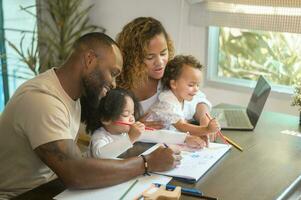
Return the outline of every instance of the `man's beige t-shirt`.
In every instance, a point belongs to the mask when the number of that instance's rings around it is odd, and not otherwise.
[[[75,101],[71,99],[62,87],[56,74],[54,68],[43,73],[21,85],[7,104],[0,118],[0,199],[5,199],[22,193],[49,181],[55,178],[55,174],[41,161],[34,151],[35,148],[43,144],[58,140],[67,139],[75,139],[77,133],[79,128],[81,111],[79,100]]]

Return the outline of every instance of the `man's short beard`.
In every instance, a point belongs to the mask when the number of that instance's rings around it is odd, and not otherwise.
[[[85,94],[84,92],[83,97],[87,99],[88,100],[87,102],[90,108],[92,108],[97,109],[100,98],[99,93],[100,95],[100,91],[103,89],[103,85],[101,88],[92,88],[92,87],[88,85],[84,85]]]
[[[93,84],[91,80],[91,79],[86,78],[82,81],[83,83],[83,93],[80,99],[81,103],[81,121],[84,122],[88,119],[88,116],[93,114],[93,113],[97,112],[98,105],[101,98],[100,93],[104,88],[107,82],[103,81],[98,82],[98,84]]]

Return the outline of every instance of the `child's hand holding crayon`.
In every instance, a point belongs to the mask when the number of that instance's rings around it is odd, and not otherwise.
[[[130,125],[130,129],[128,134],[131,141],[133,143],[137,141],[141,134],[145,129],[145,125],[142,123],[138,121]]]

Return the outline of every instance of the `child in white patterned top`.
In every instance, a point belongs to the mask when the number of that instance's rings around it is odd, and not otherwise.
[[[179,55],[168,62],[162,80],[163,90],[159,95],[159,102],[150,108],[150,120],[160,120],[164,122],[166,129],[176,129],[182,132],[189,132],[190,134],[203,137],[208,142],[206,138],[211,134],[213,134],[220,130],[220,127],[216,119],[210,120],[208,126],[202,126],[190,124],[189,121],[197,119],[202,119],[206,118],[206,111],[202,112],[197,112],[197,108],[198,104],[211,105],[206,99],[204,94],[199,91],[199,87],[201,80],[202,74],[201,70],[202,66],[193,56],[187,56]]]

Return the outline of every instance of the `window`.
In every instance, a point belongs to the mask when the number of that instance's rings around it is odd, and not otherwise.
[[[250,85],[251,80],[256,80],[259,75],[264,75],[273,85],[273,90],[288,93],[292,93],[292,87],[297,81],[301,80],[301,53],[300,49],[301,39],[301,1],[297,0],[203,0],[192,4],[190,11],[190,23],[195,25],[209,27],[208,49],[208,72],[207,77],[211,83],[220,82],[239,85]]]
[[[210,27],[209,32],[209,63],[210,67],[215,69],[210,72],[211,74],[210,78],[215,80],[224,78],[225,80],[230,78],[252,80],[257,80],[258,76],[261,75],[265,76],[272,84],[282,86],[290,91],[291,86],[297,83],[301,78],[301,34],[279,32],[261,31],[222,27]]]
[[[0,82],[1,80],[0,87],[0,112],[3,110],[5,99],[8,99],[8,92],[7,81],[6,81],[1,77],[4,76],[6,73],[6,59],[4,58],[5,52],[5,45],[4,34],[3,21],[4,23],[3,15],[2,0],[0,0],[0,63],[1,71]]]
[[[36,48],[36,41],[32,42],[33,31],[36,24],[36,19],[34,15],[36,14],[35,0],[21,1],[23,0],[12,0],[8,1],[0,1],[3,12],[3,22],[0,27],[4,32],[5,41],[4,45],[5,53],[1,52],[1,57],[2,61],[6,62],[7,71],[7,75],[1,73],[1,79],[0,90],[1,94],[0,101],[0,112],[3,110],[4,106],[3,84],[2,80],[4,79],[8,81],[4,81],[8,86],[9,96],[12,96],[15,90],[25,81],[33,77],[35,75],[24,62],[13,48],[8,42],[8,41],[12,43],[16,48],[20,50],[21,44],[22,41],[22,49],[27,55],[27,51],[31,51],[31,47]],[[25,11],[21,8],[26,8],[27,11],[31,12],[31,14]],[[3,67],[1,64],[1,69]]]
[[[5,102],[4,98],[3,83],[2,76],[0,76],[0,95],[1,93],[0,98],[0,112],[3,110],[4,106],[4,102]]]

